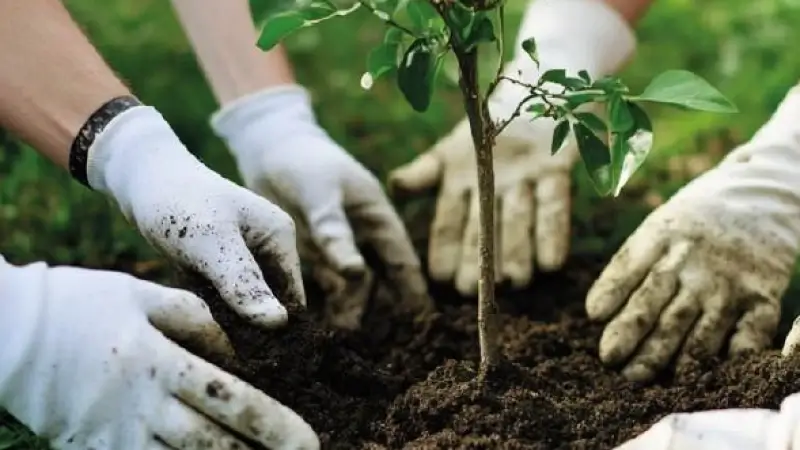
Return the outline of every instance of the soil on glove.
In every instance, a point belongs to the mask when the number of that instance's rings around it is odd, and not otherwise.
[[[464,299],[444,287],[431,287],[440,315],[425,326],[397,313],[391,294],[379,289],[365,316],[361,331],[340,331],[321,325],[321,294],[308,287],[309,312],[292,313],[289,327],[267,332],[243,322],[209,289],[195,289],[211,306],[213,312],[229,334],[238,353],[237,361],[213,361],[253,384],[300,414],[319,434],[325,449],[609,449],[631,438],[669,413],[733,407],[778,408],[783,397],[800,390],[800,359],[781,359],[778,350],[725,361],[711,361],[674,373],[664,373],[656,381],[642,385],[626,381],[619,372],[600,363],[597,349],[603,326],[587,320],[583,307],[584,296],[607,260],[573,257],[567,267],[555,274],[537,274],[533,287],[526,291],[500,295],[502,344],[506,360],[483,386],[475,381],[479,355],[476,301]],[[424,250],[426,242],[415,243]]]

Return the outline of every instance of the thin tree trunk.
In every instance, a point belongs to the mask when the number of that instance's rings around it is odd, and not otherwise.
[[[500,356],[498,339],[497,320],[498,309],[495,300],[495,255],[494,222],[495,204],[493,160],[494,137],[493,132],[493,125],[486,105],[481,98],[477,67],[477,50],[468,53],[456,54],[461,74],[460,85],[464,98],[466,113],[469,121],[476,153],[480,216],[480,233],[479,237],[480,261],[478,320],[480,351],[481,355],[479,379],[484,380],[489,371],[498,363]]]

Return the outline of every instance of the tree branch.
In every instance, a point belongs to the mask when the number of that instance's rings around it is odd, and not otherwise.
[[[358,3],[369,10],[371,13],[389,25],[397,28],[408,34],[413,37],[417,37],[413,31],[406,27],[391,19],[390,15],[384,11],[379,10],[365,0],[358,0]]]

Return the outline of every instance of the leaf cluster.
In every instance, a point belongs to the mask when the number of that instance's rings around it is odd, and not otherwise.
[[[604,195],[616,195],[645,160],[653,145],[653,129],[651,121],[641,103],[660,103],[686,109],[724,113],[737,112],[735,106],[704,79],[688,71],[674,70],[659,74],[640,94],[632,94],[620,78],[609,76],[594,79],[585,69],[572,75],[564,69],[549,68],[534,82],[502,76],[499,69],[497,79],[489,86],[487,97],[501,80],[527,87],[528,95],[520,99],[519,107],[509,120],[486,127],[496,135],[512,120],[519,120],[521,116],[530,120],[546,119],[555,120],[551,151],[555,153],[566,146],[571,137],[576,143],[585,166],[598,192]],[[264,16],[258,47],[269,50],[295,31],[364,9],[388,25],[383,40],[367,55],[367,69],[361,80],[361,86],[368,90],[380,77],[395,73],[397,85],[411,107],[420,112],[428,110],[445,54],[452,51],[458,59],[477,52],[481,44],[494,43],[502,53],[504,0],[479,4],[462,0],[347,0],[340,5],[333,0],[299,0],[292,7]],[[522,41],[522,50],[539,66],[536,41],[531,38]],[[591,104],[601,104],[605,110],[605,120],[587,108]],[[251,5],[266,1],[251,0]]]

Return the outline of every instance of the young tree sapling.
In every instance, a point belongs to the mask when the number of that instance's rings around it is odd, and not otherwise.
[[[656,76],[641,94],[634,95],[618,77],[591,78],[588,72],[568,73],[563,69],[546,70],[534,84],[503,75],[503,42],[506,0],[300,0],[280,8],[271,7],[265,0],[251,0],[251,5],[262,28],[257,44],[262,50],[269,50],[294,31],[364,9],[388,26],[383,39],[367,56],[367,71],[361,79],[362,88],[369,89],[378,78],[395,72],[398,87],[414,110],[424,112],[428,109],[445,55],[452,51],[459,70],[459,82],[476,154],[480,217],[479,339],[481,352],[479,378],[483,380],[500,359],[497,326],[497,308],[495,300],[494,193],[493,150],[496,138],[510,122],[524,114],[530,120],[555,120],[551,149],[553,155],[563,147],[571,134],[574,138],[585,167],[597,191],[602,195],[617,194],[644,160],[652,147],[653,131],[649,117],[637,103],[644,102],[668,104],[682,108],[722,113],[736,113],[736,107],[705,80],[686,70],[671,70]],[[510,118],[497,122],[491,117],[488,105],[489,97],[502,80],[525,87],[527,92]],[[486,45],[494,46],[501,56],[494,78],[484,91],[479,81],[479,55]],[[595,114],[581,109],[582,105],[604,103],[607,114],[607,122]],[[538,66],[536,41],[531,38],[522,41],[522,48]]]

